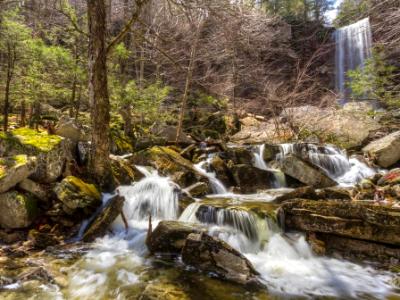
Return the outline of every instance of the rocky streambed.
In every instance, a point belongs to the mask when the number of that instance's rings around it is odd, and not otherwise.
[[[85,143],[43,133],[17,131],[0,138],[1,159],[0,163],[1,247],[0,296],[5,299],[237,299],[303,298],[388,299],[398,297],[399,287],[397,272],[400,258],[399,226],[400,172],[397,168],[396,134],[376,140],[364,148],[365,157],[354,155],[349,157],[345,151],[332,145],[311,143],[243,145],[216,143],[205,148],[192,145],[186,148],[155,146],[121,157],[112,155],[113,172],[119,186],[112,194],[102,194],[83,177],[85,165]]]

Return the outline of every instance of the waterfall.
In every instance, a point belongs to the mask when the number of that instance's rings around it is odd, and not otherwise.
[[[372,36],[369,18],[366,18],[350,25],[340,28],[335,32],[336,52],[336,89],[339,94],[341,102],[344,103],[348,100],[350,91],[346,88],[347,72],[350,70],[354,70],[359,67],[363,67],[366,59],[372,56]]]
[[[195,169],[201,174],[206,177],[207,177],[210,183],[214,194],[226,194],[229,192],[228,191],[222,182],[217,178],[215,173],[207,171],[207,166],[210,164],[213,157],[211,154],[206,160],[194,165]]]
[[[345,151],[339,149],[329,145],[323,145],[325,146],[303,143],[296,144],[284,144],[280,145],[280,152],[277,156],[278,161],[282,159],[286,156],[292,154],[300,157],[316,166],[320,167],[327,175],[343,186],[350,186],[355,184],[367,177],[371,177],[376,173],[375,170],[369,167],[364,163],[353,157],[348,157]]]
[[[282,188],[287,186],[286,181],[285,175],[280,170],[271,168],[267,165],[263,157],[264,156],[265,144],[261,144],[254,147],[253,155],[254,157],[254,165],[255,167],[260,169],[265,170],[272,172],[274,176],[274,180],[272,184],[274,188]]]
[[[242,209],[234,208],[223,208],[205,204],[197,203],[191,203],[182,214],[179,220],[184,222],[201,223],[209,225],[209,234],[224,240],[239,251],[246,253],[256,253],[261,251],[262,247],[269,239],[273,232],[277,232],[278,228],[273,220],[263,219],[254,213]]]

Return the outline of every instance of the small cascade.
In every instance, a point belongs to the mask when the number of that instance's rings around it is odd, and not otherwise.
[[[273,227],[275,232],[278,228],[274,221],[262,219],[255,214],[241,209],[216,207],[209,205],[202,205],[199,203],[191,203],[182,214],[179,220],[184,222],[201,223],[210,225],[209,233],[224,240],[240,251],[245,252],[255,252],[260,251],[263,244],[268,241]]]
[[[215,173],[207,171],[207,166],[210,164],[213,157],[210,155],[206,160],[194,165],[195,168],[199,173],[208,178],[212,188],[214,194],[226,194],[229,192],[228,191],[224,185],[220,180],[218,180]]]
[[[335,32],[336,52],[336,88],[341,98],[341,102],[344,103],[348,100],[350,92],[346,87],[347,76],[347,72],[364,66],[365,60],[372,56],[372,35],[369,17],[350,25],[340,28]]]
[[[120,194],[125,197],[125,202],[123,210],[128,221],[147,221],[150,214],[153,220],[173,220],[177,218],[178,210],[178,200],[177,185],[168,178],[160,176],[154,173],[144,178],[140,181],[130,186],[122,186],[118,188]]]
[[[285,175],[280,170],[271,168],[267,165],[263,157],[264,156],[265,144],[261,144],[254,147],[253,155],[254,157],[254,166],[257,168],[268,171],[272,172],[274,175],[273,187],[276,188],[283,188],[287,186],[286,181]]]
[[[374,170],[355,158],[348,158],[346,152],[332,146],[328,145],[323,146],[319,145],[303,143],[299,143],[297,144],[284,144],[280,145],[280,152],[277,156],[278,161],[282,159],[286,156],[292,154],[296,155],[308,161],[324,170],[326,174],[339,183],[340,185],[347,186],[353,185],[365,178],[375,174],[375,170]]]

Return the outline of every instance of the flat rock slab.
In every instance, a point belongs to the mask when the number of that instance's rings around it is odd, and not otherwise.
[[[16,155],[10,157],[0,158],[0,193],[4,193],[19,183],[27,178],[35,171],[36,165],[36,157],[29,157],[26,155]]]
[[[400,246],[400,209],[354,201],[332,201],[295,200],[281,205],[285,215],[285,224],[287,229],[321,233],[328,233],[355,239]]]

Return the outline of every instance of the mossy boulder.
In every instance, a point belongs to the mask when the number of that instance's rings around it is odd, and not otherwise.
[[[56,181],[61,175],[69,153],[70,152],[69,143],[61,137],[56,135],[50,135],[45,131],[39,131],[27,128],[19,128],[7,133],[0,133],[0,156],[9,156],[21,154],[25,154],[37,157],[37,167],[30,178],[38,182],[45,183],[51,183]]]
[[[138,181],[144,177],[144,176],[135,166],[130,164],[128,160],[118,156],[110,155],[110,159],[111,163],[112,173],[117,185],[128,185],[135,181]]]
[[[16,191],[12,191],[0,195],[0,226],[4,228],[18,229],[19,228],[25,228],[31,225],[38,213],[37,204],[36,200],[32,197],[28,195],[20,193]]]
[[[72,176],[68,176],[55,186],[54,190],[58,198],[66,207],[65,211],[68,213],[75,210],[79,208],[84,208],[88,214],[92,212],[95,208],[101,205],[101,195],[95,185],[86,183],[80,179],[76,177]]]
[[[0,193],[4,193],[19,183],[27,178],[35,171],[36,167],[36,157],[29,157],[26,155],[15,155],[15,156],[0,158]]]
[[[173,181],[183,187],[190,186],[205,177],[196,170],[191,162],[181,156],[179,152],[170,147],[155,146],[149,149],[135,153],[135,154],[130,160],[132,164],[140,165],[153,166],[162,176],[170,176]]]

